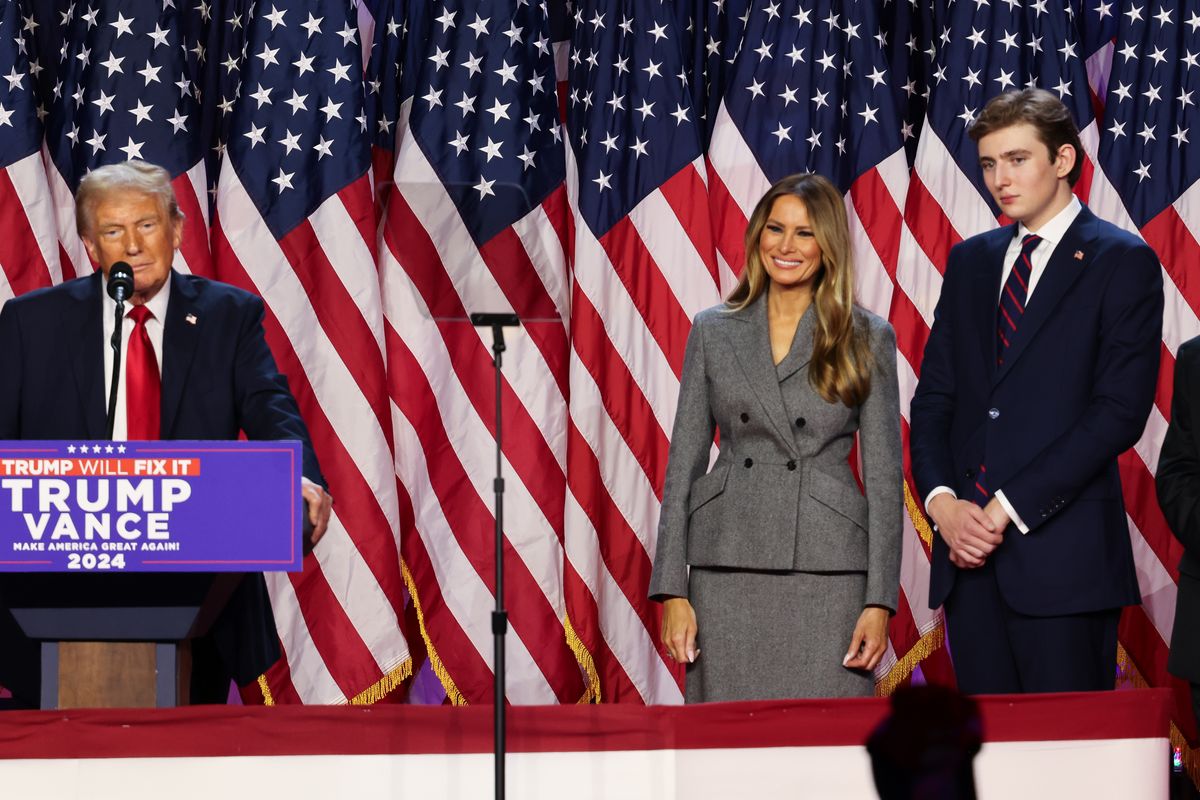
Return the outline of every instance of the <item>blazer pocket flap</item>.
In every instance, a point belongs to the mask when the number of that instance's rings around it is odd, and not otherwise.
[[[728,464],[716,466],[713,470],[694,481],[689,492],[688,507],[688,513],[690,514],[703,505],[721,494],[724,490],[729,470]]]
[[[867,525],[868,502],[858,489],[857,485],[845,483],[816,469],[810,469],[807,478],[807,493],[819,502],[847,518],[865,530]]]

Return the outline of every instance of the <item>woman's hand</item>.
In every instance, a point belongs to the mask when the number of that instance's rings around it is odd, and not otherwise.
[[[662,632],[661,639],[671,657],[678,663],[692,663],[699,654],[695,644],[697,625],[695,612],[689,601],[682,597],[668,598],[663,603]]]
[[[888,609],[872,606],[864,609],[860,615],[854,630],[849,648],[843,661],[843,667],[854,669],[873,670],[882,658],[887,646],[887,626],[889,615]]]

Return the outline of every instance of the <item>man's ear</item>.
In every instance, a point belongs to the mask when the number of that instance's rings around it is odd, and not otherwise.
[[[1074,146],[1069,144],[1062,144],[1058,149],[1056,163],[1056,173],[1059,178],[1066,178],[1075,166],[1078,155]]]
[[[183,223],[182,219],[178,218],[171,220],[172,232],[172,244],[174,249],[178,250],[181,245],[183,237]]]

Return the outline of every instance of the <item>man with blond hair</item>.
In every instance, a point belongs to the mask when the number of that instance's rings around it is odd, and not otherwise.
[[[307,431],[296,404],[267,347],[263,329],[264,305],[260,298],[234,287],[171,269],[183,236],[183,219],[166,169],[142,162],[130,161],[97,168],[82,179],[76,194],[77,227],[90,257],[100,267],[94,274],[9,300],[0,312],[0,439],[105,439],[109,390],[114,358],[109,343],[116,326],[106,286],[113,264],[125,261],[133,270],[133,288],[122,327],[121,377],[116,400],[113,439],[234,439],[242,432],[256,440],[300,440],[303,445],[304,496],[309,508],[313,544],[325,533],[331,507]],[[231,677],[241,685],[252,681],[280,656],[262,576],[248,576],[207,641],[199,641],[194,651],[192,702],[222,702]],[[38,647],[23,636],[0,603],[0,679],[24,705],[38,704]]]

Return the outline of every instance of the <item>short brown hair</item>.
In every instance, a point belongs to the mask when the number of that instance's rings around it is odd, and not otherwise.
[[[1047,147],[1052,161],[1061,145],[1071,145],[1075,152],[1075,163],[1067,177],[1070,186],[1074,187],[1081,174],[1084,155],[1078,129],[1069,109],[1059,98],[1049,91],[1033,88],[1007,92],[996,96],[987,103],[968,131],[970,138],[977,143],[983,137],[998,130],[1024,123],[1031,125],[1035,130],[1038,137]]]

